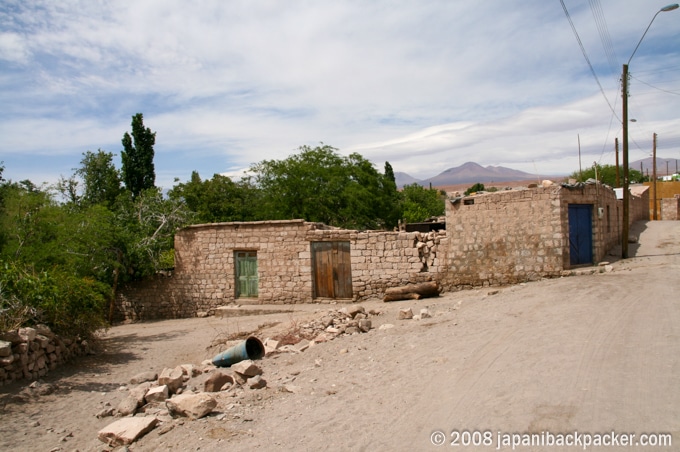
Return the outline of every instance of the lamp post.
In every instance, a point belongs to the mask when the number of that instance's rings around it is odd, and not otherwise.
[[[665,6],[656,12],[636,46],[627,63],[623,64],[622,79],[622,100],[623,152],[623,214],[622,237],[622,259],[628,258],[629,215],[629,164],[628,123],[628,68],[629,64],[656,17],[661,12],[666,12],[678,9],[678,3]]]

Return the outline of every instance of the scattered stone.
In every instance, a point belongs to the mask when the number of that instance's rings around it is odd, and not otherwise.
[[[116,411],[122,416],[128,416],[136,413],[137,409],[140,405],[140,404],[137,398],[131,395],[126,396],[117,406]]]
[[[167,385],[170,393],[176,393],[182,386],[184,381],[183,378],[184,373],[182,368],[178,366],[173,369],[169,368],[165,368],[161,373],[158,379],[158,385]]]
[[[342,354],[346,354],[348,353],[348,349],[346,348],[344,348],[340,350],[339,353]]]
[[[294,393],[298,393],[303,389],[299,386],[294,385],[286,384],[288,385],[281,386],[279,389],[281,392]]]
[[[144,403],[145,397],[147,393],[152,386],[152,382],[146,382],[141,384],[136,387],[131,389],[129,395],[133,397],[137,400],[139,407]]]
[[[145,382],[154,381],[158,378],[158,374],[155,372],[150,371],[146,372],[143,372],[136,375],[130,379],[130,385],[137,385]]]
[[[372,323],[370,319],[364,318],[359,320],[359,328],[362,332],[367,333],[372,327]]]
[[[95,416],[98,418],[110,417],[114,415],[115,411],[113,408],[109,407],[105,408],[98,412]]]
[[[231,368],[233,371],[237,373],[247,377],[251,377],[262,374],[261,368],[254,364],[253,360],[244,360],[239,362],[232,365]]]
[[[204,392],[220,392],[225,385],[233,385],[237,383],[233,376],[223,371],[219,370],[216,370],[210,373],[204,384]]]
[[[166,401],[169,397],[169,390],[166,384],[159,386],[153,387],[148,390],[145,396],[145,400],[147,403],[162,402]]]
[[[257,375],[247,380],[247,384],[250,389],[260,389],[264,388],[268,385],[267,384],[266,380],[261,377],[260,375]]]
[[[310,345],[310,341],[305,339],[304,339],[298,343],[294,346],[296,350],[296,351],[301,352],[305,351]]]
[[[413,313],[411,308],[405,308],[400,310],[398,314],[398,320],[403,320],[412,319],[413,317]]]
[[[345,333],[350,335],[352,334],[356,334],[360,333],[360,331],[358,327],[354,326],[350,326],[346,328]]]
[[[423,319],[427,318],[431,318],[432,316],[430,312],[427,308],[422,308],[420,311],[420,318]]]
[[[184,375],[185,375],[191,378],[196,377],[202,374],[203,372],[201,369],[196,366],[192,364],[183,364],[179,366],[182,368]]]
[[[388,324],[383,324],[378,327],[379,330],[385,330],[390,329],[396,327],[394,326],[396,325],[387,323]]]
[[[487,293],[488,297],[489,296],[495,295],[501,292],[499,291],[501,290],[492,290]]]
[[[193,394],[187,393],[173,397],[165,401],[169,412],[173,417],[178,416],[187,417],[191,419],[199,419],[210,413],[217,405],[216,399],[210,395],[205,393]]]
[[[174,423],[169,423],[165,425],[158,430],[158,435],[160,436],[165,434],[169,432],[173,429],[174,429],[175,425]]]
[[[114,422],[98,432],[98,439],[112,446],[129,445],[153,429],[158,424],[158,419],[154,417],[127,417]]]

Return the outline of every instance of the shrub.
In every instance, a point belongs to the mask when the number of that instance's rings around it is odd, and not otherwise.
[[[82,278],[57,271],[49,272],[36,272],[31,268],[7,262],[0,262],[0,266],[3,270],[0,276],[0,330],[4,331],[22,326],[29,326],[41,323],[48,325],[53,332],[64,337],[74,337],[91,338],[100,329],[106,327],[105,310],[107,300],[111,295],[111,290],[107,285],[90,278]]]

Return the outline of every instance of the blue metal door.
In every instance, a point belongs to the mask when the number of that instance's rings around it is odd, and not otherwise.
[[[568,206],[569,228],[570,258],[570,265],[592,264],[592,205],[582,204],[571,204]]]

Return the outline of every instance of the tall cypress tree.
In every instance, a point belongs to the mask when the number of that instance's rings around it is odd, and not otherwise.
[[[133,197],[137,197],[142,191],[151,188],[155,187],[155,170],[153,161],[154,153],[155,137],[156,133],[143,126],[143,113],[138,113],[132,117],[132,136],[126,132],[122,140],[124,150],[121,152],[122,162],[122,166],[121,170],[125,187],[132,193]]]

